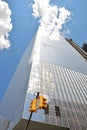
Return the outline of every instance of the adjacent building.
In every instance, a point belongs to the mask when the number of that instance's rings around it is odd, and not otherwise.
[[[87,53],[83,51],[80,47],[74,43],[72,39],[69,39],[62,36],[59,37],[61,38],[57,41],[52,40],[44,34],[41,31],[39,27],[38,31],[29,45],[25,51],[24,55],[22,57],[10,83],[8,89],[4,98],[0,106],[0,122],[2,121],[2,123],[6,123],[6,127],[2,126],[1,123],[0,124],[0,129],[5,130],[26,130],[27,121],[28,121],[30,113],[28,110],[30,105],[31,100],[35,98],[37,92],[40,92],[40,94],[47,98],[48,104],[48,109],[43,109],[39,110],[35,113],[33,113],[31,121],[28,129],[32,130],[36,129],[37,130],[43,130],[47,129],[54,130],[86,130],[87,126]]]

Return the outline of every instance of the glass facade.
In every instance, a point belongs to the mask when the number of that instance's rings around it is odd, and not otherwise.
[[[70,128],[70,130],[86,130],[87,126],[87,60],[73,47],[61,36],[60,37],[59,41],[53,41],[51,40],[41,32],[40,28],[39,28],[37,33],[34,38],[25,51],[25,52],[14,74],[7,91],[3,100],[1,104],[0,105],[0,115],[2,115],[6,120],[9,124],[9,128],[5,129],[6,130],[13,130],[11,129],[17,130],[15,127],[21,123],[24,124],[24,119],[25,121],[25,127],[27,122],[29,118],[30,113],[29,110],[30,102],[36,97],[36,93],[38,92],[42,95],[47,98],[48,108],[48,109],[44,110],[46,109],[37,110],[37,112],[32,114],[32,121],[35,121],[48,124],[66,127],[66,128]],[[24,127],[19,129],[18,130],[25,129]],[[2,121],[2,119],[0,116],[0,120]],[[2,126],[0,124],[0,130]]]
[[[28,112],[29,108],[29,104],[31,100],[35,98],[35,94],[40,91],[40,94],[45,96],[48,100],[48,106],[49,106],[47,111],[42,109],[33,114],[32,119],[34,121],[43,122],[45,123],[68,127],[72,130],[86,130],[87,126],[87,62],[65,39],[61,36],[59,41],[51,41],[50,39],[40,32],[40,27],[39,29],[36,38],[32,59],[32,66],[30,75],[28,85],[25,103],[24,107],[23,118],[27,119],[28,118],[30,113]]]
[[[46,63],[45,64],[41,63],[40,62],[36,68],[32,66],[30,78],[28,86],[25,104],[24,111],[24,116],[25,114],[27,115],[29,107],[29,103],[35,96],[34,97],[34,92],[38,92],[39,90],[40,94],[41,94],[48,98],[49,110],[48,114],[47,112],[46,114],[44,110],[40,110],[36,112],[38,113],[33,114],[32,120],[43,122],[50,124],[60,125],[65,126],[70,128],[70,130],[86,130],[87,126],[87,92],[86,94],[87,88],[87,75],[70,70],[59,66]],[[34,65],[35,67],[35,64]],[[29,114],[28,115],[29,117]]]

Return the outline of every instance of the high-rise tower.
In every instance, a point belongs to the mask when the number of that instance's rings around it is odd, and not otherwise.
[[[62,36],[59,37],[61,38],[57,41],[51,40],[41,32],[39,27],[39,29],[35,37],[34,37],[32,41],[27,48],[19,64],[11,81],[5,96],[2,103],[1,102],[0,111],[0,121],[2,121],[2,123],[6,123],[5,127],[0,125],[3,129],[3,130],[7,130],[6,127],[10,130],[25,130],[30,113],[31,112],[28,112],[31,100],[35,98],[35,93],[40,92],[40,94],[45,96],[48,100],[48,109],[46,112],[44,109],[40,110],[33,114],[29,127],[30,130],[36,129],[37,130],[43,130],[47,129],[56,130],[86,130],[87,126],[87,53],[85,52],[72,41],[72,39],[66,39]]]

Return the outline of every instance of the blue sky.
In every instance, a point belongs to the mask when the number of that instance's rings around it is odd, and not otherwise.
[[[13,28],[11,32],[10,33],[9,38],[11,45],[9,49],[6,49],[0,50],[0,101],[1,101],[11,80],[12,76],[13,75],[18,64],[22,56],[24,51],[36,32],[38,28],[39,24],[38,19],[35,19],[32,15],[32,10],[31,6],[33,2],[33,0],[3,0],[8,3],[12,13],[11,17],[12,19]],[[68,36],[74,40],[79,46],[83,46],[82,45],[83,42],[87,42],[87,15],[86,11],[87,7],[87,0],[75,0],[77,1],[69,0],[52,0],[50,1],[51,5],[56,5],[59,7],[63,7],[63,6],[71,12],[71,18],[63,27],[62,31],[70,30],[69,31],[70,33],[66,35]]]

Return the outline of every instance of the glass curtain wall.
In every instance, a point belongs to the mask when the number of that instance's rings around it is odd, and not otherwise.
[[[44,110],[38,110],[37,113],[34,113],[32,119],[33,120],[50,124],[60,125],[65,126],[70,128],[70,130],[86,130],[87,126],[87,92],[86,94],[87,86],[87,75],[80,73],[67,69],[66,68],[51,64],[39,62],[38,66],[36,63],[36,67],[32,65],[31,73],[28,86],[25,104],[24,111],[24,115],[29,116],[28,112],[29,106],[29,102],[36,96],[34,95],[36,92],[40,92],[40,94],[44,95],[48,100],[49,107],[47,112]]]

